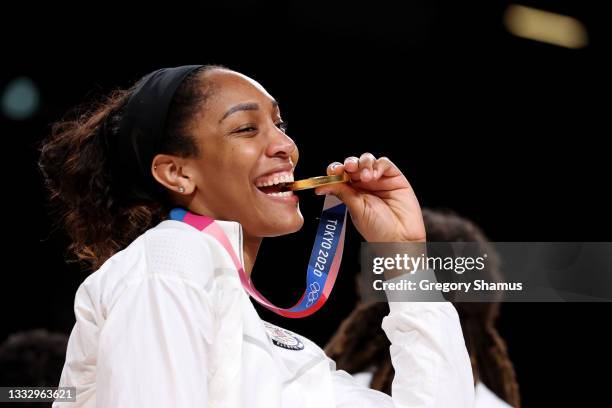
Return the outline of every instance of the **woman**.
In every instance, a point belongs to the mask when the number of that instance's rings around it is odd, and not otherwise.
[[[475,408],[520,407],[520,394],[513,365],[508,354],[505,342],[497,330],[495,325],[499,314],[499,303],[487,302],[459,302],[454,304],[458,312],[466,344],[471,360],[475,384]],[[390,343],[379,326],[380,320],[389,313],[389,305],[379,302],[363,302],[346,318],[325,348],[325,353],[337,363],[337,367],[350,373],[365,385],[377,390],[390,394],[394,375],[394,370],[389,350]],[[422,213],[428,240],[435,242],[467,242],[478,243],[482,253],[488,254],[486,266],[474,279],[483,279],[489,282],[498,282],[502,281],[500,260],[496,250],[479,227],[469,220],[453,213],[427,209],[423,209]]]
[[[71,334],[60,385],[77,387],[77,403],[65,404],[71,407],[354,407],[471,407],[473,403],[473,379],[455,308],[449,303],[394,303],[382,326],[392,343],[392,356],[396,371],[393,398],[359,385],[345,371],[337,371],[321,349],[308,339],[262,321],[245,293],[228,252],[216,240],[183,222],[167,218],[170,208],[181,207],[196,215],[212,217],[228,238],[247,274],[251,273],[262,238],[293,233],[304,224],[295,195],[260,186],[291,180],[298,155],[296,144],[286,135],[278,104],[257,81],[221,66],[186,66],[154,71],[128,90],[116,92],[82,116],[58,124],[42,147],[40,164],[53,200],[60,205],[62,219],[73,241],[71,248],[78,258],[89,262],[95,270],[79,287],[75,300],[76,323]],[[354,182],[320,187],[317,194],[333,194],[344,201],[359,232],[368,241],[425,241],[425,234],[419,204],[406,178],[390,160],[366,154],[330,164],[328,174],[348,173]]]

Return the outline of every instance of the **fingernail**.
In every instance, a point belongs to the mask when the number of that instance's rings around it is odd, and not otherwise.
[[[365,168],[364,170],[363,168],[362,176],[366,178],[370,176],[370,172],[369,169]]]
[[[326,190],[315,190],[315,194],[318,195],[326,195],[328,191]]]
[[[374,169],[376,170],[373,170],[373,178],[374,178],[376,179],[378,174],[378,170]]]

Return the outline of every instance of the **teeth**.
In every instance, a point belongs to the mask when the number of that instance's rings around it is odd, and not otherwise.
[[[281,182],[285,183],[289,182],[293,182],[293,175],[291,174],[286,174],[281,176]]]
[[[288,197],[292,195],[292,191],[288,191],[286,192],[282,192],[268,193],[267,195],[278,197]]]
[[[256,185],[258,187],[272,186],[277,184],[284,183],[293,182],[294,180],[293,174],[289,173],[290,174],[285,174],[277,175],[272,178],[265,180],[257,182]]]

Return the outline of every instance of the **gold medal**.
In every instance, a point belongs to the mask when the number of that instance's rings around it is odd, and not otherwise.
[[[326,185],[346,182],[350,181],[350,177],[346,172],[340,175],[322,176],[309,178],[288,183],[284,184],[286,188],[293,191],[314,188]]]

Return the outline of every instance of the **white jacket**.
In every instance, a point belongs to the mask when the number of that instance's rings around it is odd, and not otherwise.
[[[189,225],[180,221],[166,220],[149,230],[111,258],[79,286],[74,305],[76,323],[70,336],[60,386],[77,386],[77,403],[54,402],[53,407],[150,408],[225,407],[273,408],[392,407],[474,407],[474,386],[471,368],[456,310],[450,303],[390,303],[390,314],[383,319],[382,326],[392,344],[390,351],[396,374],[393,383],[393,397],[360,385],[348,372],[335,370],[335,365],[316,344],[304,337],[269,324],[261,320],[242,286],[228,254],[218,242]],[[237,253],[242,258],[242,228],[238,222],[216,221],[225,231]]]

